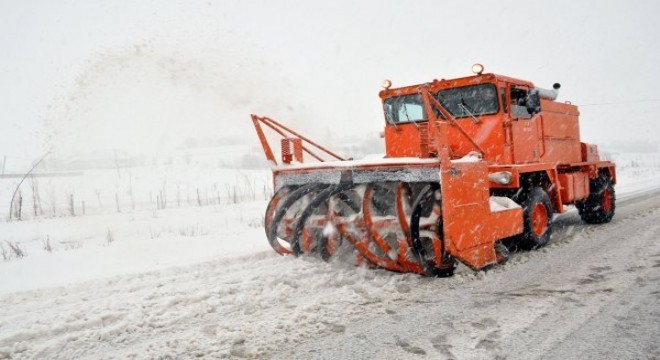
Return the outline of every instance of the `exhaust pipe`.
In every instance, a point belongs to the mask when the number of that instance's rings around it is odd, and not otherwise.
[[[558,82],[553,85],[553,89],[547,89],[536,87],[533,90],[539,97],[544,99],[551,100],[556,100],[558,96],[558,91],[561,86]]]

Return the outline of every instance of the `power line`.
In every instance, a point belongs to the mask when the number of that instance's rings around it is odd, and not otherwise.
[[[583,104],[577,106],[583,107],[586,106],[598,106],[615,105],[619,105],[636,103],[653,102],[660,102],[660,99],[646,99],[642,100],[634,100],[617,102],[601,103]]]

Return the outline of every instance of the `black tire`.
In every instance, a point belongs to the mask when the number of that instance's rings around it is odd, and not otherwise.
[[[499,241],[494,244],[496,255],[496,260],[498,265],[502,265],[504,264],[509,260],[510,254],[509,248],[500,241]]]
[[[523,218],[524,230],[522,234],[516,237],[515,245],[524,250],[533,250],[544,246],[549,242],[552,231],[552,218],[553,210],[551,202],[547,192],[540,187],[531,187],[523,196],[521,203],[523,210]]]
[[[597,178],[590,181],[590,192],[587,200],[575,203],[583,222],[590,224],[600,224],[610,222],[614,215],[615,211],[615,191],[610,178],[605,175],[602,175]]]

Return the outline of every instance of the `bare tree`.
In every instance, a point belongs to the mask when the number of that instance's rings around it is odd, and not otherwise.
[[[33,165],[28,172],[24,174],[17,186],[12,196],[10,203],[10,210],[9,212],[10,216],[9,220],[11,220],[11,216],[13,209],[14,199],[20,187],[24,181],[41,162],[50,154],[50,151],[48,151],[40,158],[35,162],[34,161]]]

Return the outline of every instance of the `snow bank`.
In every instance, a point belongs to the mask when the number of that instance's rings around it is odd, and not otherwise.
[[[7,250],[7,241],[17,243],[28,254],[23,258],[0,262],[0,293],[4,293],[61,285],[114,275],[143,272],[219,259],[233,258],[263,252],[272,253],[263,233],[263,212],[266,205],[265,200],[235,204],[160,210],[156,211],[68,217],[9,223],[0,223],[2,234],[0,244]]]
[[[257,193],[258,200],[237,199],[235,204],[230,197],[224,196],[217,202],[199,207],[196,200],[171,209],[172,198],[166,209],[131,210],[127,208],[120,213],[110,212],[95,215],[47,218],[24,221],[0,222],[0,246],[8,252],[8,243],[16,244],[28,254],[24,257],[0,262],[0,294],[56,286],[116,275],[158,270],[218,259],[228,259],[257,254],[280,258],[270,249],[263,231],[263,214],[268,200],[264,193]],[[609,155],[617,164],[618,175],[617,196],[621,198],[660,187],[660,154],[634,154],[618,153]],[[268,170],[252,173],[234,169],[219,169],[212,173],[198,173],[202,181],[213,181],[231,186],[241,186],[252,179],[268,179]],[[515,206],[508,199],[493,197],[490,201],[491,211],[500,211]],[[152,181],[159,183],[160,172],[152,172]],[[193,178],[195,173],[179,175]],[[146,175],[149,171],[136,170]],[[404,163],[410,160],[398,159]],[[266,191],[271,191],[269,183]]]

